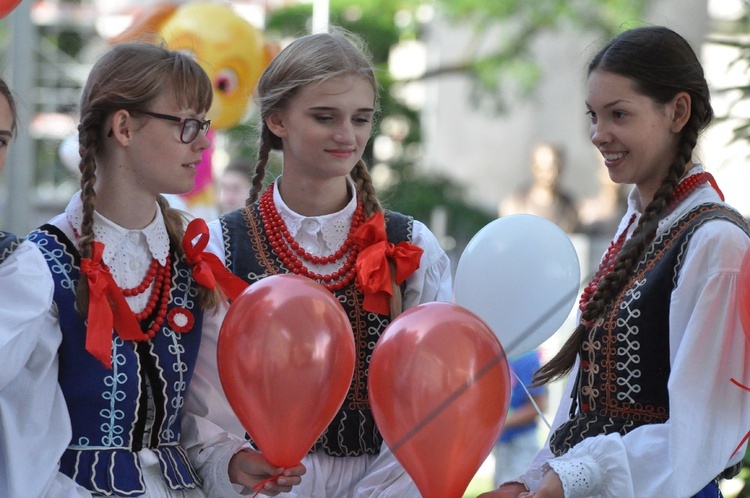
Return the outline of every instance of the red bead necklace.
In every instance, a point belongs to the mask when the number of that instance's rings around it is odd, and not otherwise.
[[[283,219],[277,210],[273,201],[273,184],[271,184],[260,198],[259,203],[259,209],[265,230],[272,248],[284,265],[293,273],[307,277],[317,281],[323,285],[330,291],[339,290],[353,283],[356,275],[356,269],[355,264],[359,249],[357,245],[352,241],[352,235],[364,221],[364,209],[362,203],[358,201],[347,236],[341,247],[332,254],[326,257],[315,256],[304,250],[291,234]],[[331,264],[346,258],[342,267],[336,271],[329,274],[321,274],[314,272],[306,267],[303,261],[321,265]]]
[[[605,254],[602,259],[596,272],[587,286],[583,290],[579,303],[579,310],[583,312],[591,298],[595,292],[601,280],[614,269],[619,253],[623,246],[627,235],[636,218],[635,212],[631,217],[626,228],[622,232],[615,240],[612,240]],[[674,191],[672,200],[666,209],[670,212],[689,195],[702,184],[710,182],[718,192],[718,189],[711,173],[701,172],[683,179]]]
[[[143,341],[153,338],[161,327],[167,314],[167,308],[169,300],[171,283],[171,257],[168,253],[165,266],[159,266],[155,276],[155,282],[147,304],[141,312],[135,314],[136,320],[140,322],[148,318],[152,314],[158,303],[158,308],[156,316],[150,327],[144,334]]]
[[[142,338],[136,340],[137,342],[146,341],[154,337],[162,325],[167,314],[171,283],[171,255],[167,254],[165,265],[160,265],[157,258],[153,258],[148,270],[140,284],[134,287],[125,289],[118,286],[124,297],[132,297],[144,293],[155,279],[155,283],[146,305],[142,311],[138,313],[133,312],[137,321],[141,322],[151,316],[158,303],[159,307],[155,318],[151,325],[143,334]],[[80,238],[78,231],[73,226],[73,232],[76,238]],[[102,262],[104,269],[110,273],[110,268]]]

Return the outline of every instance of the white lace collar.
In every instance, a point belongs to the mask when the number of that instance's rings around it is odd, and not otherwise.
[[[320,234],[327,248],[332,252],[338,250],[343,244],[347,237],[353,215],[357,206],[357,197],[353,194],[348,204],[338,212],[320,216],[308,217],[296,213],[285,204],[279,192],[278,184],[282,176],[276,178],[273,198],[275,206],[285,223],[292,237],[296,237],[304,222],[306,231],[312,235]],[[355,186],[351,178],[347,177],[347,185],[349,192],[356,192]]]
[[[103,257],[105,262],[112,261],[115,256],[115,252],[119,246],[121,240],[133,233],[143,234],[146,240],[150,256],[157,259],[161,265],[166,264],[166,259],[169,252],[169,238],[161,211],[157,203],[155,219],[147,226],[139,230],[131,230],[123,228],[105,217],[96,211],[94,213],[94,239],[101,242],[105,245]],[[65,210],[66,217],[75,233],[80,233],[82,221],[82,203],[79,190],[72,198]]]

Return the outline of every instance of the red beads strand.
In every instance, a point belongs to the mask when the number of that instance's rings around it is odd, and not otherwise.
[[[158,309],[154,320],[148,330],[145,332],[141,341],[145,341],[154,337],[162,325],[167,315],[167,308],[169,300],[171,283],[171,258],[168,253],[165,265],[159,266],[155,274],[155,282],[149,299],[144,309],[140,312],[135,314],[136,320],[140,322],[151,316],[158,303]]]
[[[591,298],[597,289],[600,281],[609,273],[613,271],[618,255],[624,244],[626,236],[635,220],[636,216],[634,213],[630,219],[627,226],[618,237],[616,240],[612,240],[592,279],[583,291],[579,303],[579,310],[583,312]],[[701,172],[683,179],[674,191],[672,200],[668,206],[669,213],[681,202],[696,189],[701,185],[707,182],[715,183],[711,174],[706,172]]]
[[[157,270],[159,267],[158,259],[154,258],[151,263],[149,268],[144,278],[141,283],[137,286],[132,288],[126,289],[122,289],[123,295],[126,297],[136,296],[142,294],[150,285],[154,278],[157,274]]]
[[[265,230],[272,248],[284,265],[295,274],[301,275],[317,281],[323,285],[330,291],[339,290],[350,285],[354,282],[356,274],[355,264],[359,249],[352,239],[352,235],[364,221],[364,208],[362,203],[358,201],[347,236],[341,247],[332,254],[326,257],[315,256],[304,250],[291,234],[283,219],[276,209],[273,200],[273,184],[264,192],[259,201],[259,209]],[[325,265],[338,262],[345,258],[344,265],[339,269],[329,274],[321,274],[314,272],[306,267],[303,261],[318,265]]]

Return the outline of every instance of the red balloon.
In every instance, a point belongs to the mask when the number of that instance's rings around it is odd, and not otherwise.
[[[344,401],[353,377],[355,354],[353,333],[347,315],[337,299],[321,285],[307,278],[292,274],[269,276],[249,286],[231,305],[220,330],[217,357],[220,379],[229,402],[243,426],[267,459],[276,466],[291,467],[299,463],[331,421]]]
[[[748,250],[743,259],[740,269],[737,293],[738,304],[741,321],[746,338],[750,343],[750,250]]]
[[[373,352],[370,366],[369,389],[371,405],[376,422],[385,441],[413,480],[424,498],[461,498],[473,477],[492,449],[505,421],[510,401],[510,372],[506,356],[497,338],[485,322],[463,307],[450,303],[436,303],[421,304],[407,311],[395,319],[384,332]]]
[[[5,17],[20,4],[21,0],[0,0],[0,19]]]

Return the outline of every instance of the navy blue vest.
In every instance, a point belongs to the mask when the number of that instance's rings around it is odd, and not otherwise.
[[[23,243],[23,239],[11,233],[0,231],[0,265]]]
[[[190,332],[178,333],[171,329],[167,320],[153,339],[145,342],[122,341],[113,330],[111,371],[85,349],[86,323],[75,310],[75,290],[79,276],[80,254],[68,238],[57,227],[46,225],[30,233],[28,239],[37,244],[47,261],[55,283],[54,300],[57,306],[63,338],[59,353],[60,361],[59,380],[72,421],[72,440],[61,460],[61,471],[92,492],[107,495],[137,496],[145,493],[142,471],[136,451],[149,447],[158,456],[162,472],[169,487],[176,490],[197,488],[200,482],[187,457],[185,450],[179,446],[181,411],[194,368],[200,343],[203,313],[197,301],[197,291],[190,268],[173,254],[172,279],[168,312],[179,306],[193,314],[194,324]],[[147,416],[149,389],[155,407],[150,416],[155,422],[148,438],[144,436]]]
[[[389,317],[365,311],[362,307],[363,295],[353,284],[332,294],[339,300],[350,319],[353,330],[357,355],[352,383],[342,407],[312,449],[322,448],[327,454],[334,456],[358,456],[364,454],[379,454],[382,438],[375,424],[370,405],[367,384],[371,354],[379,337],[390,322]],[[256,204],[247,209],[241,209],[223,216],[220,220],[226,253],[226,266],[235,274],[250,284],[270,275],[290,273],[289,269],[283,265],[271,248]],[[394,243],[411,240],[413,219],[395,212],[384,211],[388,241]]]
[[[578,410],[551,435],[550,448],[559,457],[585,438],[603,434],[619,433],[623,435],[636,428],[646,424],[665,423],[669,418],[669,402],[667,385],[670,373],[669,320],[670,299],[677,282],[690,239],[697,229],[706,223],[715,220],[726,220],[738,226],[750,235],[750,229],[742,216],[727,207],[716,204],[702,204],[691,210],[678,220],[670,230],[655,239],[637,266],[627,285],[606,309],[603,321],[591,329],[579,353],[581,361],[576,393]]]

